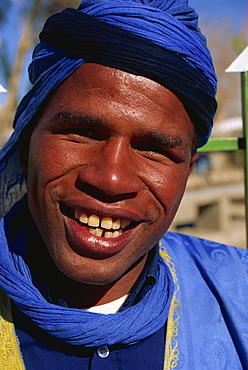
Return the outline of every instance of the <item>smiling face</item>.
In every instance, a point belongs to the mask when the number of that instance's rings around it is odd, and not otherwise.
[[[21,158],[22,165],[28,169],[28,199],[31,212],[46,245],[57,267],[67,276],[77,281],[93,284],[106,284],[114,281],[125,274],[138,261],[142,265],[142,259],[157,242],[168,228],[175,214],[184,191],[187,179],[193,167],[191,154],[195,136],[193,126],[182,104],[173,93],[149,79],[95,64],[84,64],[75,71],[58,89],[48,103],[31,136],[27,163]]]

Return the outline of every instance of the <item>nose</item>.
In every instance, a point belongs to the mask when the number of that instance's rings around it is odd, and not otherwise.
[[[132,154],[132,149],[130,146],[129,140],[125,138],[115,137],[109,137],[96,151],[93,158],[89,158],[88,165],[82,167],[79,176],[79,180],[82,185],[89,190],[94,193],[93,196],[103,197],[104,195],[110,197],[110,202],[113,197],[121,198],[133,197],[141,190],[142,182],[138,175],[138,170],[137,165]]]

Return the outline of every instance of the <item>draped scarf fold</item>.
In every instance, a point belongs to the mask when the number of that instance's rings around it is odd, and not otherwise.
[[[60,340],[75,345],[81,345],[87,347],[118,344],[128,345],[132,345],[149,336],[161,328],[165,323],[167,319],[174,288],[172,278],[168,268],[160,256],[158,267],[158,273],[156,283],[149,288],[143,295],[141,300],[133,306],[117,313],[107,315],[89,312],[77,309],[61,307],[57,305],[47,302],[40,292],[33,284],[31,275],[27,260],[28,250],[30,246],[28,240],[31,232],[34,225],[25,218],[25,224],[20,225],[9,250],[8,242],[5,235],[5,229],[8,228],[8,222],[3,218],[0,223],[0,284],[8,295],[22,311],[27,315],[41,328],[46,332]],[[15,209],[11,211],[11,218],[15,217],[16,211]]]

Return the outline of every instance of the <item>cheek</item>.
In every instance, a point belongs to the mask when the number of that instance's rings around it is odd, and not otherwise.
[[[75,159],[74,151],[70,149],[69,144],[64,141],[60,140],[56,140],[55,138],[48,135],[36,139],[36,135],[34,135],[30,144],[30,156],[31,160],[29,164],[29,173],[35,174],[34,178],[36,175],[41,186],[43,182],[48,182],[63,175],[76,162]],[[39,146],[37,146],[36,142],[39,142]]]
[[[49,140],[43,139],[43,137],[36,134],[34,134],[30,143],[29,159],[28,168],[28,198],[31,211],[36,214],[44,212],[44,206],[45,194],[46,190],[50,183],[55,179],[59,177],[62,170],[63,155],[60,155],[56,149],[56,142],[54,145],[50,145]],[[39,142],[39,145],[35,144]]]
[[[189,168],[185,165],[177,164],[172,164],[170,165],[154,165],[147,168],[143,178],[145,182],[151,193],[152,193],[167,214],[170,210],[170,209],[178,206],[183,195],[187,181]]]

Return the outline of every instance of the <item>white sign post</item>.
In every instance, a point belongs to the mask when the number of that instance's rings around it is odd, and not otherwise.
[[[242,109],[243,131],[243,144],[244,154],[245,188],[245,196],[246,218],[246,222],[247,244],[248,247],[248,45],[243,51],[231,64],[226,70],[226,72],[239,72],[241,76],[241,87]]]
[[[0,83],[0,93],[6,93],[7,91]]]

